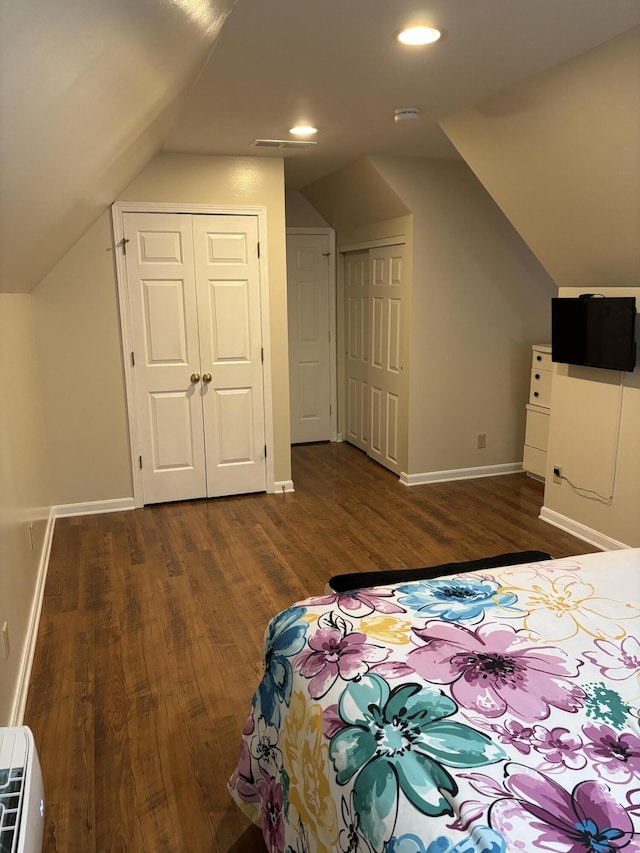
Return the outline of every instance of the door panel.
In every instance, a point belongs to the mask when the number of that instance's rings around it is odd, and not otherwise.
[[[402,413],[401,397],[403,298],[403,255],[404,247],[400,245],[344,255],[345,285],[346,414],[345,421],[345,439],[366,451],[370,457],[396,473],[400,472],[399,444]]]
[[[288,299],[291,443],[297,443],[329,440],[331,436],[330,378],[329,253],[329,239],[327,235],[291,235],[287,235],[287,285]]]
[[[372,411],[372,433],[375,427],[377,438],[375,445],[372,441],[369,453],[378,462],[396,473],[400,473],[398,453],[399,441],[399,410],[401,375],[403,246],[389,246],[370,250],[371,289],[373,306],[371,350],[372,354],[369,376],[372,393],[376,399],[376,406]]]
[[[207,438],[206,449],[207,491],[209,496],[236,494],[266,490],[266,480],[260,289],[257,249],[258,237],[256,216],[239,216],[199,215],[193,217],[196,280],[200,323],[200,345],[203,380],[204,425]],[[204,382],[205,373],[211,375],[211,382]]]
[[[346,440],[363,450],[368,451],[370,422],[370,393],[368,381],[368,373],[370,346],[370,329],[368,273],[369,257],[367,251],[345,254],[344,259],[344,280],[346,304],[345,309],[345,318],[346,382],[347,394],[346,399],[345,436]]]
[[[191,375],[200,372],[197,311],[190,216],[168,214],[135,214],[125,213],[125,234],[131,235],[126,260],[133,339],[135,343],[135,381],[138,404],[136,413],[141,457],[144,503],[203,497],[206,493],[204,436],[199,385],[191,381]]]

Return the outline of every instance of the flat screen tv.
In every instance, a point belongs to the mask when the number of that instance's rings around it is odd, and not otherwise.
[[[552,361],[556,362],[625,371],[633,371],[636,363],[635,329],[636,325],[636,297],[615,297],[585,296],[574,298],[552,298]]]

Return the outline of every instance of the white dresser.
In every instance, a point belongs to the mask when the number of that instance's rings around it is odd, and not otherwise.
[[[550,407],[552,372],[551,349],[550,345],[533,345],[529,402],[527,406],[525,440],[523,455],[523,469],[533,476],[544,479],[545,475],[550,412]]]

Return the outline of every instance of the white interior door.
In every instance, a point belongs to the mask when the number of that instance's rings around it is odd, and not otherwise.
[[[405,280],[403,244],[344,254],[345,294],[345,386],[346,400],[345,439],[366,451],[371,458],[396,473],[400,473],[400,438],[404,413],[401,396],[403,304]]]
[[[396,473],[400,473],[399,445],[401,410],[400,406],[401,392],[402,305],[403,287],[403,246],[393,246],[369,250],[371,308],[371,343],[369,372],[370,394],[370,426],[369,456]]]
[[[251,216],[194,215],[195,264],[199,314],[201,366],[203,371],[202,388],[206,444],[207,495],[214,496],[262,491],[266,490],[265,440],[260,292],[257,248],[258,242],[257,219]]]
[[[200,374],[197,306],[194,274],[191,217],[171,214],[128,214],[124,215],[128,244],[126,260],[134,351],[137,404],[136,412],[145,503],[204,497],[206,493],[206,480],[202,410],[199,381],[191,378]]]
[[[127,242],[126,266],[132,331],[136,402],[136,419],[144,504],[266,490],[260,289],[257,250],[257,217],[152,213],[124,213],[124,231]]]
[[[369,251],[346,253],[344,261],[345,317],[345,364],[346,368],[345,389],[346,400],[345,425],[345,440],[368,452],[369,440],[369,352],[370,348],[369,325]]]
[[[296,443],[331,440],[330,326],[329,267],[329,235],[288,235],[287,237],[287,268],[291,442]]]

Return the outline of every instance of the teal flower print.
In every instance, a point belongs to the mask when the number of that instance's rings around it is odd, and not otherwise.
[[[304,648],[308,624],[301,619],[307,609],[294,606],[279,614],[271,620],[266,632],[264,644],[264,674],[253,701],[258,707],[267,724],[279,726],[281,717],[281,703],[289,705],[292,690],[293,678],[292,666],[288,659],[294,656]]]
[[[360,820],[360,832],[378,853],[391,838],[395,824],[400,791],[419,812],[431,816],[454,813],[444,793],[455,796],[458,786],[444,767],[464,768],[477,767],[496,762],[506,757],[504,751],[487,736],[463,724],[446,719],[458,711],[455,702],[436,689],[413,683],[400,685],[392,690],[384,679],[374,673],[348,685],[341,695],[338,711],[345,726],[335,733],[330,742],[330,753],[339,784],[345,785],[353,779],[353,803]]]

